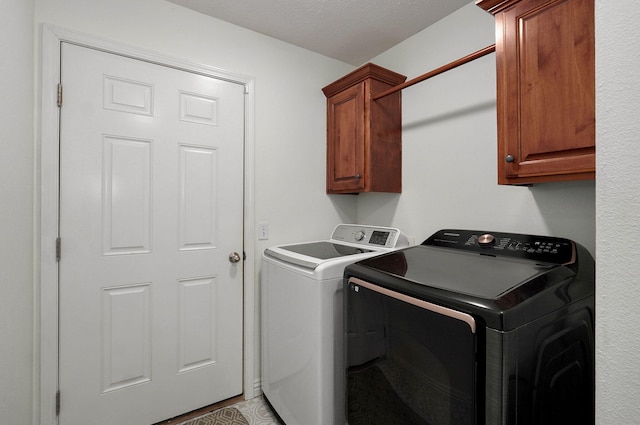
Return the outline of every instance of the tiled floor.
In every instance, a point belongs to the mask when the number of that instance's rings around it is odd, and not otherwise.
[[[225,407],[232,407],[236,409],[240,412],[250,425],[284,425],[278,419],[262,396],[259,396],[250,400],[241,401],[230,405],[226,405]],[[211,423],[212,419],[208,417],[218,410],[214,409],[200,415],[188,414],[188,418],[182,417],[175,418],[165,423],[168,425],[192,425],[196,423],[200,424],[205,423]],[[157,423],[156,425],[161,425],[161,423]]]
[[[250,425],[280,425],[280,423],[264,400],[262,396],[257,396],[259,397],[237,403],[231,406],[237,408],[243,415],[246,418]]]

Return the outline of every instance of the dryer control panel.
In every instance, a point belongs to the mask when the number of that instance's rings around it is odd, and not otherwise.
[[[499,256],[506,256],[526,259],[535,261],[559,264],[570,264],[575,262],[575,244],[570,240],[562,238],[500,232],[450,229],[445,229],[437,232],[424,241],[421,245],[445,247],[484,254]]]

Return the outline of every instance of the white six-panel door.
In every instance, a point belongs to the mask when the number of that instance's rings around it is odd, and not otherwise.
[[[59,381],[62,403],[59,422],[63,425],[98,424],[148,425],[242,393],[242,261],[230,262],[229,254],[243,252],[243,160],[244,86],[63,42],[61,72],[63,95],[60,129],[60,234],[63,249],[59,267]]]

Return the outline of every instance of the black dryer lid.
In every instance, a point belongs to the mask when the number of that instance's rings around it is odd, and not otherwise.
[[[354,276],[403,293],[461,310],[480,317],[489,325],[503,330],[527,322],[585,296],[593,293],[593,282],[580,282],[576,277],[576,244],[566,239],[526,235],[448,229],[437,232],[420,245],[359,261],[345,270],[346,278]],[[494,239],[489,238],[479,239],[490,234]]]

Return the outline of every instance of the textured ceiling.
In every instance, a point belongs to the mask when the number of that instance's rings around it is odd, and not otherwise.
[[[168,0],[174,3],[219,19],[339,60],[357,66],[367,61],[420,31],[463,6],[473,2],[473,0]]]

